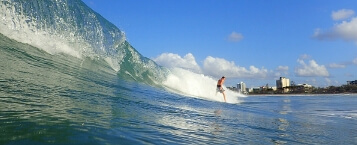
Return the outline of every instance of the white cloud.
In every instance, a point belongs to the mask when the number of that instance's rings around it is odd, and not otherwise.
[[[311,56],[307,54],[304,54],[300,56],[300,59],[305,60],[306,59],[310,59],[311,57]]]
[[[330,63],[328,67],[333,68],[345,68],[346,66],[342,64],[332,63],[331,65]]]
[[[176,67],[190,70],[194,72],[199,73],[201,72],[201,70],[196,61],[194,57],[191,53],[186,54],[184,57],[179,56],[178,54],[168,53],[164,53],[162,54],[156,58],[152,59],[157,63],[165,67],[171,68]]]
[[[289,67],[287,66],[277,66],[279,67],[275,70],[282,71],[288,71]]]
[[[313,36],[313,38],[315,38],[319,40],[332,40],[337,38],[337,35],[332,32],[333,31],[323,32],[320,28],[316,28],[318,29],[315,29]]]
[[[316,29],[314,33],[313,37],[318,39],[321,40],[331,40],[340,39],[348,41],[352,41],[357,42],[357,17],[355,17],[350,20],[351,21],[343,21],[340,23],[335,25],[334,27],[329,30],[325,32],[324,32],[320,29]]]
[[[287,75],[288,73],[289,67],[287,66],[278,66],[276,69],[275,75],[273,76],[278,77],[280,77],[282,74]]]
[[[232,42],[237,42],[243,39],[244,38],[242,34],[240,33],[233,32],[228,36],[228,40]]]
[[[315,76],[321,76],[325,77],[329,76],[329,73],[324,65],[318,65],[315,60],[310,60],[308,65],[304,61],[304,60],[299,59],[296,61],[300,64],[299,66],[295,68],[295,74],[298,76],[310,77]]]
[[[242,78],[264,78],[268,75],[268,70],[263,68],[259,69],[254,66],[250,66],[248,70],[244,67],[236,66],[234,62],[230,62],[224,59],[220,58],[216,58],[209,56],[204,60],[203,68],[204,72],[209,75],[211,75],[215,77],[225,76],[229,77]]]
[[[340,35],[340,36],[346,40],[350,40],[357,41],[357,17],[356,17],[354,18],[349,22],[345,21],[344,21],[340,24],[336,26],[335,27],[334,29],[336,33]]]
[[[335,20],[341,20],[349,18],[353,16],[355,12],[353,10],[347,9],[342,9],[338,11],[333,11],[331,15],[332,19]]]

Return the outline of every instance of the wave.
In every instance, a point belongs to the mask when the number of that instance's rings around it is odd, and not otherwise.
[[[217,93],[216,91],[216,87],[217,81],[214,79],[208,76],[202,75],[204,74],[199,74],[180,68],[172,68],[167,78],[163,83],[163,84],[168,90],[187,96],[191,96],[196,98],[215,101],[224,102],[223,96],[221,93]],[[245,97],[245,95],[232,91],[223,86],[226,91],[225,91],[227,103],[240,103],[239,97]]]
[[[141,81],[150,84],[157,84],[163,80],[167,70],[157,65],[151,60],[144,57],[131,46],[126,40],[125,34],[114,25],[88,7],[80,0],[32,0],[28,1],[8,0],[1,0],[0,5],[0,18],[3,18],[0,22],[0,32],[7,37],[15,40],[19,42],[28,44],[41,49],[52,55],[60,54],[64,53],[79,58],[88,57],[93,59],[104,60],[115,70],[118,72],[118,75],[128,79]]]
[[[109,22],[86,6],[80,0],[68,0],[48,1],[34,0],[28,1],[6,0],[1,0],[1,15],[2,19],[0,32],[6,36],[19,42],[26,43],[42,49],[51,54],[64,53],[77,57],[86,56],[96,57],[94,56],[108,56],[118,54],[120,54],[117,47],[125,42],[125,34],[122,32]]]
[[[153,61],[143,56],[127,41],[124,33],[114,25],[84,4],[81,0],[21,0],[0,0],[0,33],[9,38],[21,43],[25,43],[40,49],[52,55],[65,54],[81,59],[85,59],[89,58],[95,60],[105,61],[112,69],[116,71],[118,76],[123,79],[132,80],[166,88],[171,91],[188,96],[217,101],[223,101],[222,95],[215,92],[215,87],[216,81],[210,77],[200,74],[196,74],[186,70],[176,68],[174,69],[169,69],[159,66]],[[226,89],[228,103],[237,103],[237,96],[243,96]]]

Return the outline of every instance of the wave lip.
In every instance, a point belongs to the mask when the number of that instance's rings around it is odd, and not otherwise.
[[[116,56],[119,52],[117,47],[125,41],[125,35],[111,23],[85,5],[81,0],[48,0],[44,1],[40,0],[21,1],[13,0],[3,0],[0,4],[0,17],[3,19],[0,23],[0,32],[6,36],[17,41],[35,46],[42,49],[51,54],[60,53],[65,53],[73,56],[80,57],[83,55],[92,57],[95,56]]]

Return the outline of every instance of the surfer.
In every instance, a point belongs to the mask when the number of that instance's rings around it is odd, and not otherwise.
[[[216,93],[219,92],[223,94],[224,100],[226,103],[226,97],[224,92],[225,90],[223,88],[223,84],[225,80],[225,79],[224,75],[222,78],[218,80],[217,85]]]

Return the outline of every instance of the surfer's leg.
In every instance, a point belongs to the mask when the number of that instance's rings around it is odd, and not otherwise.
[[[225,101],[226,103],[226,96],[224,91],[222,93]]]

